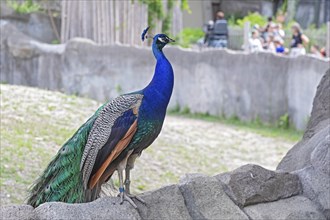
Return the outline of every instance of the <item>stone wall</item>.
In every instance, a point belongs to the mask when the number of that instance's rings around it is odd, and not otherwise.
[[[265,122],[275,122],[283,115],[288,113],[294,126],[299,129],[304,129],[309,118],[312,106],[312,101],[316,91],[316,87],[323,74],[329,67],[328,61],[306,56],[295,58],[282,57],[267,53],[251,54],[222,50],[193,51],[180,49],[175,47],[169,47],[164,50],[173,67],[175,74],[175,87],[169,108],[179,107],[184,108],[189,108],[191,112],[208,113],[212,115],[231,117],[236,116],[242,120],[249,121],[257,118]],[[142,88],[150,81],[154,70],[155,61],[149,48],[118,45],[100,46],[86,39],[73,39],[65,45],[51,45],[38,42],[24,35],[8,24],[1,24],[1,31],[3,37],[1,41],[1,81],[13,84],[33,86],[89,97],[103,102],[115,97],[119,94]]]
[[[9,7],[7,1],[0,1],[0,23],[8,23],[16,27],[25,34],[32,37],[37,40],[44,43],[50,43],[59,42],[56,32],[56,30],[60,36],[61,27],[61,23],[60,16],[53,16],[52,18],[54,22],[54,27],[52,26],[51,19],[46,12],[40,12],[28,14],[21,14],[15,13],[13,9]],[[44,1],[36,0],[42,8],[46,8],[46,6],[50,6],[48,8],[53,9],[58,8],[60,2],[57,0],[48,1]]]

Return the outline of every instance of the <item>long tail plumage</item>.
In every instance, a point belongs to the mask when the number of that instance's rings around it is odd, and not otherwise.
[[[99,112],[103,107],[102,105],[92,117],[88,119],[68,141],[62,146],[53,160],[49,164],[42,174],[31,188],[29,197],[27,203],[35,207],[36,207],[45,202],[58,201],[70,203],[77,203],[93,201],[100,194],[101,186],[97,186],[90,190],[84,188],[82,179],[82,175],[80,171],[80,165],[82,156],[87,140],[90,131],[97,117]]]

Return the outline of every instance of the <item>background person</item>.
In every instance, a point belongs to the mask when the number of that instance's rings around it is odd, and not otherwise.
[[[297,23],[296,23],[291,26],[292,31],[292,36],[291,47],[290,56],[294,56],[305,55],[306,53],[306,51],[304,45],[306,45],[307,46],[309,42],[309,38],[305,35],[303,34],[299,24]]]
[[[213,26],[208,32],[207,41],[209,47],[222,48],[227,48],[228,42],[228,26],[227,21],[223,12],[222,11],[218,11],[216,14],[216,17]]]
[[[257,30],[253,30],[252,33],[252,35],[250,39],[249,40],[249,46],[250,52],[256,52],[263,51],[263,48],[261,40],[259,36],[259,31]]]

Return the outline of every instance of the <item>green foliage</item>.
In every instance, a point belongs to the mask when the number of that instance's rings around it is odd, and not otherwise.
[[[278,127],[284,129],[288,129],[290,128],[290,124],[289,117],[288,113],[285,114],[281,116],[280,117],[277,124]]]
[[[16,13],[22,14],[26,14],[35,12],[39,11],[41,7],[40,6],[39,4],[35,3],[34,4],[32,0],[25,0],[24,2],[20,3],[17,2],[17,1],[9,0],[11,1],[7,1],[8,6],[12,8]]]
[[[51,44],[60,44],[60,41],[56,39],[52,40]]]
[[[257,116],[254,121],[254,123],[256,123],[258,125],[262,125],[263,124],[261,118],[258,116]]]
[[[156,20],[162,20],[162,32],[168,34],[170,30],[172,22],[173,12],[174,3],[178,1],[172,0],[168,0],[167,3],[167,13],[165,14],[163,7],[163,1],[161,0],[139,0],[139,2],[140,2],[147,5],[148,7],[148,26],[150,26],[150,31],[155,28],[156,22]],[[188,4],[188,0],[181,0],[181,10],[185,10],[189,12],[190,13],[191,12]]]
[[[182,109],[181,113],[184,114],[190,114],[190,108],[187,106],[186,106]]]
[[[255,13],[250,13],[242,19],[238,19],[237,22],[237,24],[242,27],[243,27],[245,22],[250,22],[252,26],[253,25],[257,24],[261,26],[265,26],[267,22],[267,19],[261,15],[257,12],[253,12]]]
[[[233,14],[230,14],[227,18],[227,22],[229,26],[237,26],[237,22],[238,18]]]
[[[191,10],[188,3],[188,0],[181,0],[181,10],[183,11],[187,11],[190,15],[191,11]]]
[[[178,34],[180,35],[176,36],[176,40],[177,44],[185,48],[191,47],[189,46],[192,44],[197,43],[198,40],[204,37],[204,32],[199,28],[185,28]]]
[[[236,123],[240,121],[239,117],[236,115],[232,115],[232,116],[228,118],[228,122],[229,121],[233,123]]]
[[[123,89],[122,89],[121,85],[117,84],[115,87],[115,89],[118,94],[122,94],[123,93]]]
[[[251,26],[258,24],[260,26],[265,26],[267,22],[267,21],[266,17],[264,17],[257,12],[253,12],[255,13],[247,13],[249,14],[241,19],[239,19],[235,20],[235,17],[230,18],[229,26],[230,25],[237,25],[241,27],[244,27],[244,23],[246,22],[250,22]]]
[[[283,12],[287,12],[288,4],[288,0],[284,0],[282,5],[281,8],[282,13]]]
[[[174,1],[172,0],[168,0],[167,3],[167,13],[163,21],[162,26],[162,33],[169,34],[172,22],[173,15],[173,11]]]
[[[177,103],[174,107],[169,109],[168,111],[171,113],[179,113],[180,111],[180,105],[178,104]]]
[[[163,19],[164,16],[163,5],[161,0],[138,0],[142,3],[147,5],[148,7],[148,27],[149,25],[151,30],[155,28],[155,20],[158,19],[158,20]]]

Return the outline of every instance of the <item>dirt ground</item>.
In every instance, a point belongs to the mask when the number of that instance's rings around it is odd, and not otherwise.
[[[185,173],[201,173],[212,175],[231,170],[248,163],[258,164],[270,169],[275,169],[278,163],[288,150],[293,146],[294,142],[278,138],[267,137],[233,126],[176,116],[167,116],[163,129],[158,139],[142,155],[136,162],[135,168],[132,172],[132,189],[134,193],[155,189],[168,184],[177,183]],[[15,203],[23,203],[27,195],[27,189],[43,170],[60,147],[89,116],[96,110],[100,103],[88,99],[65,95],[61,93],[17,86],[1,85],[1,142],[0,169],[1,205]],[[114,183],[118,182],[114,175]]]

